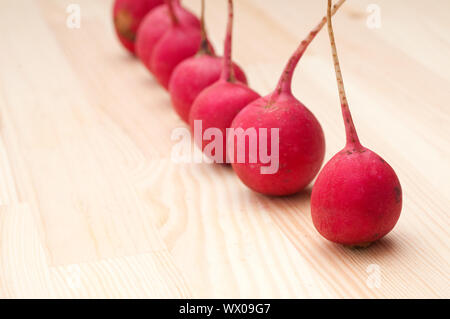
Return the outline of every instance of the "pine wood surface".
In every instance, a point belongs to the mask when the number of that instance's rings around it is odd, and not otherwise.
[[[317,233],[310,218],[309,190],[287,198],[270,198],[256,194],[243,186],[230,168],[205,164],[175,164],[171,159],[173,130],[185,126],[172,109],[169,97],[137,60],[129,56],[118,44],[112,29],[111,1],[76,0],[82,11],[81,29],[71,29],[66,26],[68,0],[0,0],[0,298],[35,297],[70,298],[76,297],[197,298],[307,298],[450,297],[449,239],[450,179],[449,167],[450,107],[450,1],[402,1],[376,0],[381,12],[381,29],[367,28],[367,6],[374,1],[348,0],[333,20],[349,103],[362,143],[382,156],[396,170],[403,187],[404,204],[401,218],[393,232],[367,249],[353,250],[328,242]],[[262,95],[271,92],[289,56],[325,12],[325,1],[272,0],[235,0],[234,59],[246,70],[251,86]],[[328,38],[324,29],[299,63],[293,83],[295,95],[314,112],[324,128],[327,144],[326,160],[342,148],[345,140]],[[221,53],[226,21],[226,1],[207,0],[207,24],[213,45]],[[199,0],[184,0],[185,5],[199,14]],[[379,285],[372,286],[375,268]]]

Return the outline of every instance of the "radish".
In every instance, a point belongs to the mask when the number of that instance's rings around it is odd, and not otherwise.
[[[311,42],[326,23],[327,18],[323,17],[320,22],[301,43],[288,62],[282,74],[275,91],[267,96],[259,99],[247,106],[237,115],[232,124],[234,130],[240,129],[246,131],[255,130],[258,135],[259,145],[263,143],[271,148],[274,141],[278,143],[278,153],[272,155],[277,161],[276,170],[264,171],[267,167],[266,162],[261,158],[261,154],[269,151],[260,148],[252,149],[250,142],[237,143],[238,137],[229,135],[228,140],[228,153],[246,155],[240,160],[235,157],[231,159],[233,169],[244,184],[255,191],[267,195],[282,196],[297,193],[306,187],[314,178],[318,172],[323,162],[325,151],[325,144],[324,135],[320,124],[313,114],[299,101],[293,95],[291,89],[292,77],[297,64]],[[334,14],[346,0],[340,0],[334,7]],[[260,132],[264,130],[270,130],[270,134],[262,136]]]
[[[393,229],[399,218],[402,206],[402,192],[400,183],[393,169],[377,154],[361,145],[351,116],[344,88],[343,80],[338,58],[331,18],[331,0],[328,0],[328,28],[340,98],[341,107],[346,131],[346,144],[343,150],[336,154],[324,167],[320,173],[313,187],[311,202],[311,213],[314,225],[321,235],[333,242],[350,246],[363,247],[383,237]]]
[[[190,111],[189,118],[189,122],[191,130],[194,134],[196,144],[204,151],[209,150],[206,154],[217,163],[223,163],[227,161],[225,149],[226,147],[226,131],[230,126],[233,119],[240,110],[253,101],[261,96],[250,88],[244,83],[240,82],[235,75],[232,60],[232,39],[233,15],[233,0],[228,0],[229,14],[224,53],[222,72],[218,81],[201,92],[195,100]],[[215,140],[210,142],[203,138],[208,130],[210,131],[215,130]],[[201,135],[197,134],[196,125],[201,125],[200,129]]]
[[[184,60],[196,54],[200,47],[201,43],[201,31],[198,27],[189,26],[181,24],[174,11],[173,0],[166,0],[172,24],[160,39],[154,47],[150,59],[150,68],[158,81],[164,88],[168,89],[168,86],[171,75],[176,66]]]
[[[136,40],[135,44],[136,54],[147,68],[150,70],[150,58],[154,47],[164,34],[170,27],[172,23],[169,13],[167,4],[162,4],[150,11],[143,20],[137,32]],[[200,21],[193,13],[182,7],[179,0],[175,0],[173,4],[174,13],[182,25],[189,25],[195,27],[200,28]]]
[[[133,54],[135,53],[135,45],[136,33],[141,22],[144,17],[150,10],[163,3],[164,0],[116,0],[113,7],[113,15],[115,30],[118,37],[123,46],[130,52]]]
[[[222,72],[223,58],[215,55],[209,48],[208,43],[209,43],[205,27],[204,16],[204,0],[202,0],[202,13],[201,17],[202,39],[202,43],[199,51],[195,56],[185,60],[177,66],[172,75],[170,80],[169,87],[172,103],[176,111],[183,120],[188,122],[189,118],[189,112],[192,104],[201,91],[218,81]],[[247,80],[245,75],[241,68],[233,63],[233,68],[236,79],[240,82],[247,84]]]

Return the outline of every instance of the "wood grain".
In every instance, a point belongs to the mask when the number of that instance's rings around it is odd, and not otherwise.
[[[366,26],[368,0],[348,1],[336,16],[334,24],[349,101],[362,142],[385,158],[398,172],[404,192],[404,207],[398,226],[387,237],[365,250],[351,250],[325,241],[312,226],[309,210],[310,188],[300,194],[284,198],[269,198],[253,193],[241,184],[230,168],[206,164],[176,163],[171,160],[173,130],[185,126],[171,109],[169,97],[137,60],[127,55],[116,42],[111,23],[111,1],[78,0],[82,14],[81,29],[66,28],[66,8],[73,1],[59,0],[0,1],[0,106],[1,124],[0,147],[0,297],[105,298],[179,298],[192,297],[311,298],[450,297],[449,274],[450,144],[450,60],[449,19],[450,4],[443,0],[430,7],[418,0],[403,3],[385,0],[376,1],[381,10],[381,29],[371,29]],[[239,0],[236,4],[234,58],[245,68],[253,88],[263,95],[273,89],[288,57],[311,28],[325,12],[325,1],[283,1]],[[294,94],[315,113],[325,130],[328,159],[344,145],[344,134],[327,35],[323,32],[316,39],[298,66],[294,81]],[[226,20],[226,1],[210,0],[207,4],[207,23],[213,44],[221,52]],[[379,287],[371,287],[372,265],[379,267]],[[185,5],[199,14],[199,0],[184,0]]]

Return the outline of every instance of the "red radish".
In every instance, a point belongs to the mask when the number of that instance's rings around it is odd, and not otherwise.
[[[150,58],[154,47],[159,40],[170,27],[172,23],[169,13],[167,4],[162,4],[149,12],[143,20],[138,30],[135,44],[136,54],[147,68],[150,70]],[[195,27],[200,28],[200,21],[193,13],[182,7],[179,0],[175,0],[173,5],[174,13],[182,25],[189,25]]]
[[[184,60],[196,54],[200,47],[201,43],[201,30],[196,27],[182,25],[179,20],[174,11],[172,0],[165,0],[168,6],[172,24],[168,30],[164,34],[154,47],[150,60],[150,68],[158,81],[164,88],[168,89],[168,86],[171,75],[176,66]]]
[[[150,10],[163,3],[164,0],[116,0],[114,4],[113,11],[114,25],[118,37],[123,46],[130,52],[134,54],[135,52],[135,45],[136,33],[141,22],[144,17]]]
[[[177,66],[172,75],[169,85],[169,89],[173,106],[181,118],[187,123],[189,119],[189,112],[193,102],[200,93],[203,90],[219,80],[223,67],[223,58],[217,56],[209,49],[208,40],[204,23],[204,0],[202,0],[202,14],[201,18],[202,38],[202,43],[199,51],[195,56],[185,60]],[[240,67],[233,63],[233,69],[237,81],[247,84],[246,76]]]
[[[326,23],[327,17],[323,17],[319,24],[314,28],[293,54],[283,72],[275,91],[267,96],[257,100],[243,109],[235,118],[232,125],[233,130],[240,128],[244,130],[256,129],[257,133],[264,129],[271,131],[265,136],[259,136],[260,141],[269,139],[266,145],[271,145],[273,138],[273,130],[278,129],[278,170],[269,174],[262,172],[267,165],[259,157],[251,159],[250,143],[236,143],[236,137],[228,139],[228,153],[234,151],[234,154],[245,154],[245,160],[239,161],[235,158],[231,159],[233,168],[243,183],[256,192],[268,195],[282,196],[297,193],[307,186],[314,178],[319,171],[324,159],[325,149],[324,135],[320,124],[313,114],[299,101],[292,95],[291,84],[294,71],[300,59],[317,34]],[[334,7],[334,14],[346,0],[340,0]],[[258,155],[263,151],[268,151],[258,149]]]
[[[228,0],[229,8],[229,14],[226,38],[225,41],[225,56],[222,60],[222,72],[219,80],[211,86],[202,91],[195,100],[190,111],[189,118],[189,122],[192,132],[196,133],[195,126],[197,121],[201,121],[201,136],[195,136],[195,141],[200,148],[204,151],[208,144],[212,143],[218,146],[213,148],[208,155],[217,162],[222,163],[228,162],[225,150],[226,142],[226,131],[231,125],[233,119],[240,110],[260,96],[246,85],[238,80],[235,75],[231,57],[232,51],[233,2],[232,0]],[[222,138],[221,140],[208,141],[203,138],[205,131],[209,129],[217,129],[221,132],[220,136],[215,136],[216,139]]]
[[[361,145],[351,116],[344,88],[343,80],[338,58],[331,20],[331,0],[328,0],[328,29],[339,91],[340,101],[346,132],[346,146],[328,162],[320,173],[313,187],[311,202],[311,213],[314,225],[321,235],[331,241],[346,245],[363,247],[383,237],[393,229],[399,218],[402,206],[402,192],[400,183],[392,167],[375,153]]]

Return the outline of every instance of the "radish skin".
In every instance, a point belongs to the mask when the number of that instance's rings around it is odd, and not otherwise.
[[[135,47],[136,49],[136,54],[143,64],[151,71],[150,58],[154,48],[157,43],[162,37],[166,31],[170,29],[172,22],[171,18],[169,14],[169,9],[167,4],[162,4],[150,11],[143,20],[137,32]],[[182,25],[189,26],[200,29],[200,21],[193,13],[181,6],[180,1],[176,0],[173,5],[173,9],[175,14]]]
[[[222,72],[218,81],[201,92],[194,101],[189,114],[189,123],[192,132],[195,132],[195,124],[197,120],[202,122],[201,138],[195,138],[196,144],[204,151],[210,143],[215,142],[203,139],[205,131],[209,129],[217,129],[221,131],[220,141],[218,141],[222,147],[221,154],[215,153],[219,150],[214,149],[211,153],[207,155],[217,162],[222,163],[228,162],[226,151],[226,144],[227,130],[231,125],[233,119],[246,105],[259,98],[259,94],[254,91],[239,79],[240,75],[236,72],[232,60],[232,37],[234,13],[232,0],[228,0],[229,14],[224,50],[224,58],[222,59]]]
[[[168,89],[169,82],[173,71],[177,65],[186,59],[195,55],[199,50],[201,43],[201,32],[199,28],[187,25],[183,25],[180,20],[175,14],[173,0],[165,0],[169,10],[169,14],[172,22],[170,27],[164,34],[153,48],[150,59],[150,68],[158,82],[165,88]]]
[[[301,43],[289,60],[282,74],[275,90],[270,94],[257,100],[246,107],[237,115],[232,124],[232,128],[247,130],[255,128],[258,133],[263,129],[267,129],[267,137],[259,136],[259,145],[262,138],[266,138],[269,151],[271,148],[272,130],[279,129],[279,145],[278,158],[279,168],[275,173],[265,174],[262,169],[268,165],[258,157],[256,163],[252,162],[249,156],[251,152],[249,143],[241,144],[237,143],[237,139],[228,139],[228,148],[234,148],[228,153],[239,154],[247,154],[244,163],[239,163],[236,157],[231,159],[233,169],[244,184],[254,191],[267,195],[280,196],[290,195],[299,192],[309,185],[319,171],[325,155],[325,141],[323,131],[320,124],[311,111],[293,96],[291,88],[293,73],[299,61],[310,44],[326,23],[327,18],[323,17],[319,23]],[[339,0],[333,9],[333,15],[345,1],[345,0]],[[260,148],[256,154],[260,154]]]
[[[201,22],[202,40],[200,49],[196,55],[181,62],[174,71],[171,77],[169,85],[169,90],[173,107],[182,120],[188,123],[190,110],[194,101],[202,91],[219,80],[223,68],[224,58],[215,55],[210,46],[205,26],[204,17],[205,0],[202,0],[202,11]],[[237,80],[247,85],[247,79],[242,69],[237,64],[233,63],[233,69]]]
[[[164,0],[115,0],[113,8],[113,20],[116,33],[121,43],[130,53],[135,54],[135,43],[137,31],[145,15],[157,6],[162,4]]]
[[[343,150],[336,154],[324,167],[320,173],[313,187],[311,198],[311,214],[314,225],[321,235],[332,242],[355,247],[365,247],[389,233],[394,227],[399,219],[402,207],[402,190],[398,177],[390,165],[374,152],[362,146],[358,137],[349,108],[337,52],[331,18],[331,0],[328,0],[328,29],[340,99],[346,134],[346,144]]]

